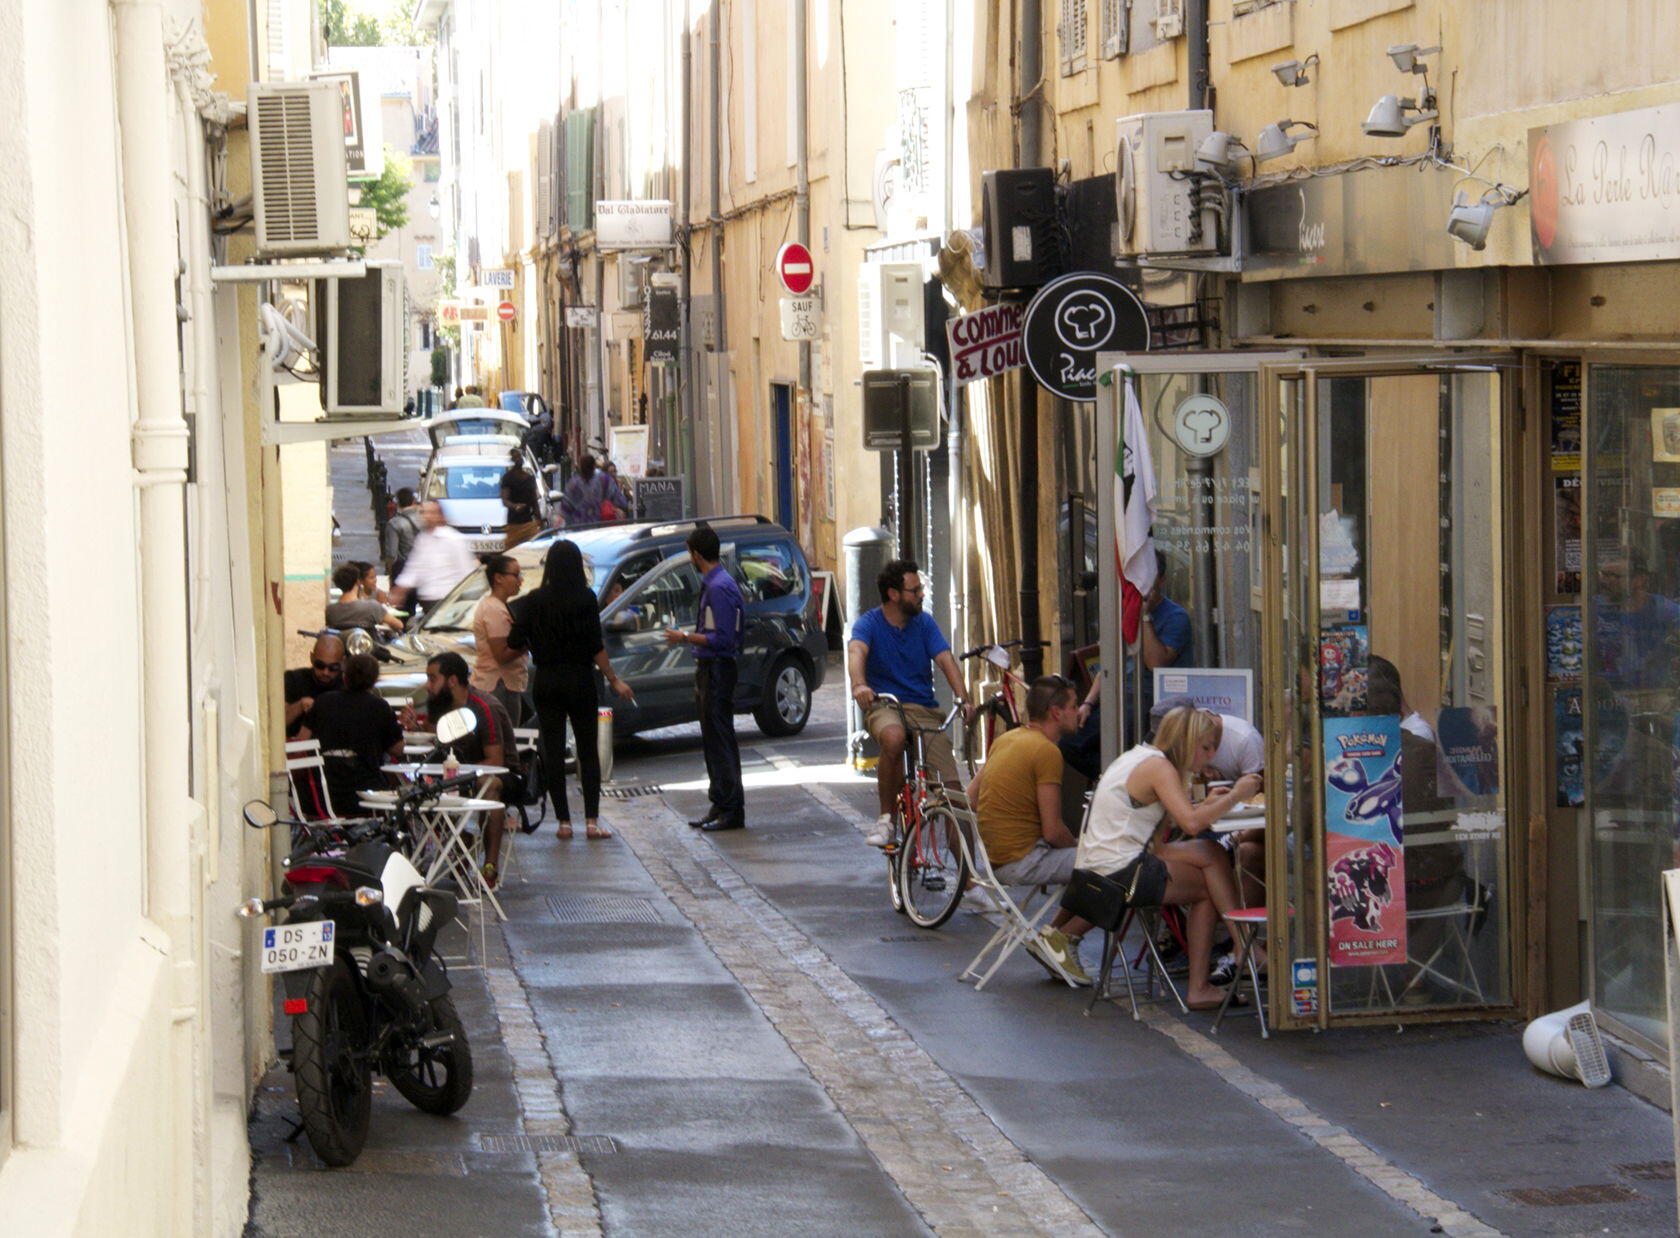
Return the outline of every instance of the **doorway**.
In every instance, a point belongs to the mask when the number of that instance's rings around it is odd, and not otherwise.
[[[792,417],[793,389],[791,384],[776,382],[770,385],[774,443],[775,519],[785,528],[794,530],[794,458]]]

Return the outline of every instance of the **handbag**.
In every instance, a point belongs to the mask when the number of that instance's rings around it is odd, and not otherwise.
[[[1110,931],[1117,929],[1129,906],[1129,893],[1126,887],[1111,878],[1087,869],[1075,869],[1071,875],[1061,900],[1062,909],[1091,923],[1098,928]]]

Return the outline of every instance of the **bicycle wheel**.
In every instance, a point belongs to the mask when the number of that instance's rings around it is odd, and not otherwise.
[[[894,812],[894,833],[900,844],[886,849],[885,853],[890,901],[894,911],[900,914],[905,914],[905,905],[900,889],[900,869],[904,848],[901,841],[907,836],[904,821],[905,805],[902,797]]]
[[[916,825],[902,844],[899,859],[899,891],[907,917],[918,927],[931,929],[939,927],[951,917],[961,899],[966,879],[966,866],[958,835],[961,827],[952,813],[941,805],[925,808]]]

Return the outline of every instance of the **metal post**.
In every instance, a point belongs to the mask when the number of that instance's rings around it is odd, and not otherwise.
[[[898,552],[900,558],[914,558],[916,544],[914,511],[911,397],[909,375],[901,373],[896,382],[899,401],[900,423],[900,445],[896,460],[898,497],[897,528]]]
[[[1019,373],[1019,444],[1020,458],[1017,518],[1019,529],[1019,621],[1023,674],[1030,681],[1043,673],[1038,582],[1039,453],[1038,448],[1038,386],[1029,369],[1023,367]],[[1038,90],[1042,73],[1041,0],[1021,0],[1016,97],[1019,113],[1019,167],[1037,166],[1040,160],[1041,118]]]

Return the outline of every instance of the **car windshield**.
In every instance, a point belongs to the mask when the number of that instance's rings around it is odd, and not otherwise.
[[[502,418],[488,417],[473,417],[448,423],[447,434],[452,436],[493,435],[517,435],[519,431],[515,424]]]
[[[475,570],[438,604],[420,623],[420,630],[433,632],[466,631],[471,629],[474,609],[488,590],[488,581],[483,570]],[[523,574],[519,596],[523,596],[541,585],[542,561],[532,562],[521,559]],[[586,580],[593,589],[597,580],[595,563],[585,554],[583,565]]]
[[[440,471],[444,483],[433,488],[439,491],[434,497],[454,499],[499,499],[501,479],[506,466],[495,462],[476,465],[456,465]]]

